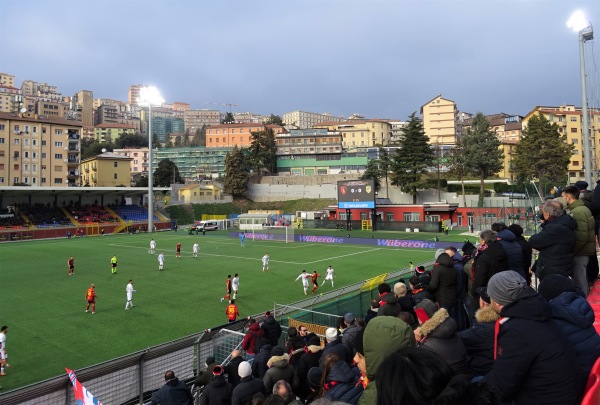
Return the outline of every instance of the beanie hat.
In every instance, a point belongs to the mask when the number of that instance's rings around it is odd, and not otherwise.
[[[428,299],[425,299],[419,303],[415,308],[415,313],[420,323],[423,323],[430,319],[433,315],[439,309],[436,303]]]
[[[522,291],[527,288],[527,284],[524,278],[516,272],[511,270],[507,270],[496,274],[488,281],[487,293],[490,297],[492,299],[499,304],[505,306],[517,299]]]
[[[586,190],[588,187],[588,183],[585,181],[577,181],[575,184],[575,188],[576,186],[578,190]]]
[[[409,280],[409,283],[415,288],[422,288],[422,283],[420,277],[415,275],[416,276],[412,276]]]
[[[425,267],[421,265],[422,266],[417,266],[416,269],[416,273],[421,274],[425,273]]]
[[[313,335],[307,340],[307,344],[305,345],[309,346],[313,345],[314,346],[320,346],[320,341],[319,337],[315,334],[311,334]]]
[[[538,292],[548,301],[552,300],[564,292],[576,292],[575,285],[571,279],[563,275],[559,274],[552,274],[545,277],[538,287]]]
[[[251,364],[246,361],[244,361],[239,364],[238,369],[238,373],[241,378],[247,377],[248,376],[252,374]]]
[[[223,374],[224,370],[222,366],[218,365],[216,365],[213,369],[212,371],[213,375],[218,376]]]
[[[271,352],[271,356],[283,356],[284,352],[284,351],[283,347],[279,346],[274,346]]]
[[[215,363],[215,358],[212,356],[208,356],[206,359],[205,364],[208,365]]]
[[[491,301],[489,296],[487,292],[487,288],[485,287],[479,287],[475,289],[476,293],[480,296],[480,298],[488,304],[491,304]]]
[[[356,335],[354,345],[354,350],[364,356],[364,332],[365,328],[363,328],[359,330],[359,331]]]
[[[337,329],[333,328],[328,328],[326,331],[326,339],[330,341],[334,341],[337,339],[337,335],[338,335]]]
[[[320,383],[322,376],[322,370],[318,367],[313,367],[309,369],[307,376],[307,381],[308,385],[311,389],[315,391],[319,389],[320,387]]]
[[[293,326],[290,326],[288,329],[288,337],[293,337],[297,336],[297,328]]]
[[[344,320],[347,324],[351,324],[355,320],[355,316],[351,313],[349,312],[344,315]]]
[[[516,236],[520,236],[523,235],[523,229],[520,225],[516,224],[510,224],[512,225],[508,226],[508,230],[509,230],[515,234]]]

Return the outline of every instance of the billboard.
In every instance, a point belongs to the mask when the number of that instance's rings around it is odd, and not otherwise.
[[[348,209],[359,208],[367,208],[371,209],[375,208],[375,189],[373,180],[352,180],[348,181],[338,181],[337,185],[338,193],[338,208]]]

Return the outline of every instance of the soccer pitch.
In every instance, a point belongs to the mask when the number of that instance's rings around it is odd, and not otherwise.
[[[242,318],[272,309],[274,302],[291,303],[305,298],[301,281],[293,282],[304,268],[311,273],[316,270],[323,276],[318,280],[321,285],[327,265],[332,265],[336,271],[335,288],[408,266],[409,260],[418,263],[434,259],[432,250],[349,245],[340,245],[246,240],[244,249],[240,245],[240,241],[223,233],[208,233],[204,236],[172,231],[158,234],[118,235],[78,239],[48,240],[1,244],[0,299],[0,324],[9,326],[7,350],[11,367],[0,381],[4,392],[64,373],[64,366],[75,370],[226,323],[225,309],[227,301],[221,303],[227,275],[240,274],[240,287],[237,302]],[[86,313],[85,292],[92,282],[96,287],[96,314]],[[125,288],[130,278],[134,280],[133,309],[125,310],[126,297]],[[270,272],[262,272],[261,258],[267,252],[270,256]],[[70,255],[75,258],[75,275],[68,276],[67,261]],[[110,258],[115,254],[118,259],[117,275],[111,274]],[[165,270],[158,271],[157,254],[165,253]],[[200,246],[199,258],[192,258],[192,244],[197,241]],[[149,254],[149,242],[153,236],[157,243],[156,254]],[[175,258],[175,244],[182,242],[182,258]],[[330,284],[324,284],[317,292],[332,290]]]

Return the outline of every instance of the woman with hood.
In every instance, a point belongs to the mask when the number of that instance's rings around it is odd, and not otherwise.
[[[360,372],[356,367],[352,368],[336,354],[326,354],[322,364],[322,375],[320,387],[320,396],[335,401],[340,401],[344,403],[356,405],[363,391],[363,385],[359,384]]]

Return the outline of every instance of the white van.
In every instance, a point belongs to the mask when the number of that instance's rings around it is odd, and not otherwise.
[[[213,220],[209,220],[205,221],[201,221],[196,225],[196,229],[199,231],[205,231],[218,230],[219,226],[217,221]]]

